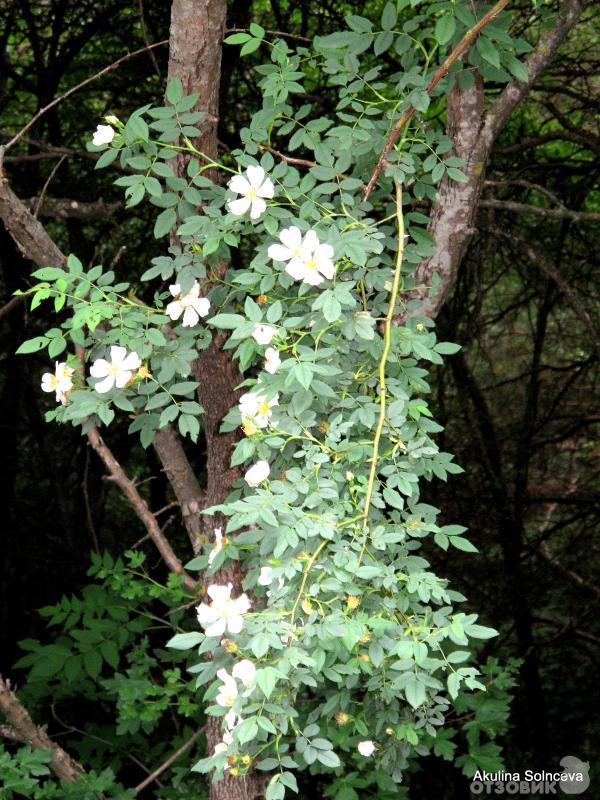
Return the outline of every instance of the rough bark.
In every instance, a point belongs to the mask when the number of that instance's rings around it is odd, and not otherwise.
[[[217,158],[217,134],[223,34],[227,10],[226,0],[173,0],[171,14],[168,78],[180,78],[186,94],[198,93],[199,97],[195,109],[205,111],[205,117],[200,124],[201,134],[193,143],[196,148],[211,158]],[[193,365],[194,375],[199,382],[198,399],[205,411],[202,419],[206,450],[207,487],[204,500],[206,508],[222,502],[230,491],[234,480],[239,476],[239,471],[230,467],[231,452],[237,437],[236,433],[220,434],[219,430],[224,416],[237,401],[239,394],[235,388],[242,378],[231,360],[230,351],[223,351],[224,336],[215,336],[208,348],[200,353]],[[253,773],[238,777],[226,772],[223,780],[211,785],[210,800],[251,800],[258,795],[257,783]],[[232,582],[234,596],[241,592],[241,577],[235,561],[212,577],[211,582],[221,584]],[[212,753],[216,744],[222,739],[221,719],[209,716],[206,727],[207,753]],[[203,532],[206,539],[213,539],[215,527],[225,527],[226,521],[220,514],[204,517]],[[185,157],[179,157],[176,170],[182,174],[186,161]],[[224,272],[228,265],[221,264],[220,269]],[[170,467],[163,461],[167,474]]]
[[[462,170],[468,178],[465,182],[456,182],[445,176],[440,185],[437,200],[433,208],[428,229],[435,238],[436,246],[435,254],[421,262],[414,273],[418,288],[411,296],[420,302],[413,314],[435,318],[444,304],[449,292],[455,281],[460,263],[475,232],[474,223],[478,200],[482,187],[485,164],[489,152],[486,143],[481,136],[484,114],[484,102],[483,83],[478,74],[471,89],[462,90],[457,86],[450,92],[447,102],[447,133],[454,143],[454,155],[464,159],[465,165]],[[436,272],[440,279],[438,289],[431,293],[429,288]]]
[[[31,260],[40,267],[57,266],[63,266],[66,262],[65,256],[48,235],[42,225],[33,216],[11,189],[0,166],[0,217],[3,221],[6,229],[12,237],[26,258]]]
[[[44,728],[37,726],[31,718],[27,710],[19,700],[12,689],[9,681],[4,679],[0,675],[0,710],[10,723],[11,728],[6,730],[5,735],[8,735],[10,729],[10,736],[20,742],[28,744],[32,749],[42,749],[51,751],[51,759],[49,765],[56,776],[65,782],[74,783],[83,771],[82,767],[63,749],[50,739]]]
[[[153,444],[178,501],[184,524],[188,533],[194,554],[198,553],[204,540],[202,510],[206,505],[204,492],[200,487],[198,480],[184,451],[180,438],[170,426],[157,432]]]

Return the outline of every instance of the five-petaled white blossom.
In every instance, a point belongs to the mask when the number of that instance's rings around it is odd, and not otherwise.
[[[233,215],[240,216],[244,214],[250,209],[250,218],[256,220],[263,214],[267,206],[265,199],[271,199],[274,195],[274,186],[271,180],[267,177],[263,168],[259,166],[248,166],[244,174],[233,175],[228,184],[228,188],[233,192],[242,196],[238,198],[227,202],[227,208]]]
[[[275,374],[281,364],[281,359],[278,351],[271,347],[268,347],[265,354],[264,370],[271,374]]]
[[[179,284],[174,284],[169,286],[169,290],[172,296],[176,299],[169,303],[166,308],[167,315],[174,321],[178,319],[183,314],[182,326],[187,327],[192,327],[198,324],[200,317],[204,317],[209,313],[210,307],[210,301],[204,297],[199,297],[200,288],[199,284],[196,280],[188,293],[182,296],[181,293],[181,288]]]
[[[256,668],[253,662],[247,659],[244,659],[234,665],[232,672],[232,676],[243,684],[246,690],[251,690],[254,684],[256,673]],[[247,696],[250,692],[248,691],[244,694]]]
[[[223,668],[217,671],[217,676],[222,682],[219,687],[217,695],[215,699],[216,703],[221,706],[230,709],[235,703],[239,694],[236,679]]]
[[[272,400],[267,400],[263,395],[250,393],[246,393],[240,397],[239,408],[243,423],[249,422],[255,429],[268,427],[267,426],[272,415],[272,408],[278,405],[279,394],[276,394]]]
[[[366,757],[372,756],[376,749],[376,746],[373,741],[369,740],[359,742],[357,749],[360,754]]]
[[[259,577],[257,581],[259,585],[266,586],[270,586],[272,582],[272,568],[269,566],[263,566],[261,568]]]
[[[273,326],[262,324],[256,324],[253,331],[252,336],[258,344],[263,345],[269,344],[277,334],[277,329]]]
[[[287,262],[285,271],[295,279],[314,286],[320,284],[325,278],[332,279],[334,275],[334,266],[333,261],[334,251],[332,245],[321,243],[315,231],[310,229],[303,237],[300,229],[296,226],[292,226],[281,231],[279,235],[281,244],[271,244],[268,249],[268,255],[275,261],[282,261]]]
[[[115,131],[111,125],[98,125],[93,135],[92,141],[93,145],[98,146],[106,145],[111,143],[115,135]]]
[[[223,735],[221,742],[217,743],[214,749],[214,755],[226,752],[233,741],[233,735],[230,730],[226,730]]]
[[[243,615],[250,609],[251,604],[245,593],[235,599],[231,597],[232,583],[225,585],[212,585],[208,587],[207,592],[212,601],[211,605],[203,603],[197,608],[198,621],[205,629],[206,636],[210,637],[223,635],[226,630],[235,634],[240,633],[244,625]]]
[[[103,358],[95,360],[90,369],[90,375],[95,378],[104,378],[93,387],[99,393],[105,393],[111,390],[115,384],[118,389],[122,389],[131,379],[133,374],[141,365],[141,360],[136,352],[128,353],[125,347],[113,345],[110,349],[110,361]]]
[[[261,483],[268,478],[270,471],[270,466],[268,462],[264,460],[260,460],[246,471],[244,478],[248,486],[255,488]]]
[[[43,373],[42,378],[41,387],[43,391],[48,393],[55,392],[56,402],[66,403],[67,399],[66,395],[73,387],[73,382],[71,377],[74,371],[74,369],[67,366],[66,362],[55,362],[55,373]]]
[[[214,528],[215,543],[209,555],[208,560],[209,567],[213,562],[218,553],[222,550],[223,546],[223,541],[222,528]]]

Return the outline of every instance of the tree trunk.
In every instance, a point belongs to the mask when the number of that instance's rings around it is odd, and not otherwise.
[[[199,125],[202,134],[193,142],[196,148],[211,158],[217,158],[217,125],[219,117],[219,93],[221,73],[222,44],[227,8],[226,0],[173,0],[171,15],[169,65],[169,79],[178,78],[182,81],[185,94],[197,93],[199,97],[195,109],[206,113]],[[206,445],[206,458],[207,486],[204,500],[205,508],[222,502],[230,491],[233,481],[239,477],[239,471],[230,467],[232,449],[238,436],[236,432],[220,435],[219,430],[223,417],[238,400],[239,394],[235,388],[242,378],[230,357],[230,351],[222,351],[225,336],[215,336],[209,347],[200,353],[193,366],[194,375],[199,382],[198,399],[205,410],[202,420]],[[224,779],[211,785],[210,800],[252,800],[258,795],[257,784],[253,773],[238,778],[225,771]],[[214,575],[210,582],[220,584],[232,583],[234,596],[242,592],[240,575],[237,563],[233,562]],[[207,754],[212,753],[216,744],[222,740],[221,718],[209,717],[206,725]],[[198,519],[206,539],[213,540],[215,527],[225,528],[226,520],[220,515]],[[183,173],[187,160],[185,156],[179,156],[177,166],[178,175]],[[220,268],[225,271],[227,264],[221,264]],[[163,461],[168,474],[170,467]]]

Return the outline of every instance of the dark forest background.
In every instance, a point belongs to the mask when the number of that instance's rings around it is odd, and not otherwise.
[[[486,643],[484,655],[524,660],[504,744],[506,769],[557,768],[561,757],[572,754],[594,765],[600,724],[591,709],[598,707],[598,537],[599,524],[598,357],[599,166],[600,54],[592,21],[579,24],[554,62],[505,127],[489,166],[475,237],[462,264],[456,288],[437,322],[442,338],[460,343],[463,349],[431,375],[438,421],[445,426],[439,446],[454,454],[466,473],[427,487],[427,500],[442,509],[445,521],[464,523],[481,554],[431,552],[437,567],[501,635]],[[91,551],[123,552],[144,534],[116,489],[102,479],[103,468],[77,429],[45,424],[44,415],[52,401],[38,389],[46,358],[14,356],[19,343],[51,325],[50,309],[32,316],[14,291],[28,287],[31,270],[4,229],[0,227],[0,451],[2,455],[0,582],[0,671],[17,677],[18,640],[33,638],[49,641],[46,623],[36,610],[84,588]],[[121,279],[133,281],[165,246],[152,237],[155,209],[141,206],[125,214],[112,171],[96,171],[85,144],[103,113],[118,113],[122,119],[142,104],[157,102],[165,88],[167,46],[137,56],[76,93],[45,114],[4,161],[13,188],[39,216],[65,252],[76,252],[83,262],[111,264]],[[70,87],[130,51],[167,38],[170,7],[165,1],[20,0],[0,3],[0,138],[9,139],[35,112]],[[245,27],[252,19],[265,27],[309,36],[342,28],[346,13],[380,13],[380,2],[292,1],[231,2],[229,27]],[[219,138],[224,149],[238,145],[238,133],[260,101],[252,71],[231,46],[224,51]],[[112,424],[108,438],[119,461],[145,485],[152,509],[169,504],[167,484],[151,448],[145,451],[126,432],[126,421]],[[434,759],[427,762],[422,797],[433,796],[431,787],[455,781],[453,767]],[[170,535],[184,553],[187,541],[174,516]],[[526,35],[529,6],[522,3],[518,21]],[[202,451],[188,444],[193,462],[202,471]],[[327,92],[310,99],[327,107]],[[80,722],[73,707],[65,712],[73,724]]]

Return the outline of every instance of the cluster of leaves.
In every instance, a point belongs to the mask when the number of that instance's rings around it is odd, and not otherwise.
[[[365,769],[364,759],[355,753],[360,738],[377,742],[369,779],[383,786],[400,782],[412,759],[434,751],[449,708],[465,690],[484,692],[486,683],[474,662],[474,640],[490,638],[496,631],[477,623],[477,616],[454,609],[465,598],[432,572],[422,549],[429,534],[438,547],[474,551],[461,526],[438,525],[439,510],[421,501],[421,482],[461,471],[448,453],[440,452],[432,435],[440,431],[429,410],[427,372],[418,362],[438,363],[458,347],[437,340],[430,321],[414,317],[392,326],[392,316],[412,309],[394,294],[414,286],[413,269],[434,250],[419,203],[433,199],[440,179],[465,180],[448,138],[428,122],[430,61],[475,21],[471,11],[448,4],[420,7],[404,4],[399,22],[393,4],[386,5],[379,30],[361,16],[348,18],[350,30],[315,40],[314,49],[293,50],[282,38],[270,44],[271,63],[258,68],[264,105],[240,134],[244,146],[221,165],[193,148],[201,115],[192,111],[198,98],[184,97],[179,81],[168,85],[166,107],[142,107],[123,125],[98,165],[116,162],[133,173],[119,179],[131,208],[146,196],[161,210],[154,232],[158,238],[174,230],[180,243],[142,275],[143,281],[176,279],[184,295],[198,280],[214,311],[207,325],[230,333],[227,341],[250,392],[277,403],[267,424],[236,444],[232,465],[267,460],[274,478],[251,492],[240,480],[226,501],[206,513],[222,512],[228,519],[226,534],[238,532],[210,563],[208,551],[187,566],[213,575],[229,558],[239,560],[254,601],[241,632],[224,648],[219,638],[194,631],[171,639],[171,647],[214,656],[191,667],[198,687],[208,684],[203,700],[209,704],[218,694],[217,670],[230,669],[239,657],[255,662],[255,685],[232,705],[239,719],[229,751],[212,754],[195,765],[198,772],[221,771],[233,761],[237,774],[255,766],[275,773],[268,787],[267,800],[278,800],[297,785],[292,769],[340,769],[342,751]],[[57,355],[68,339],[95,357],[115,342],[137,352],[148,366],[128,387],[101,398],[82,383],[49,418],[86,425],[111,422],[116,407],[134,416],[130,431],[139,431],[147,447],[157,430],[179,417],[180,432],[198,437],[203,409],[192,398],[198,383],[186,380],[196,353],[210,342],[210,328],[170,326],[161,310],[165,295],[156,291],[153,306],[144,306],[98,267],[86,274],[72,256],[65,271],[40,270],[35,303],[52,296],[57,310],[70,309],[74,315],[44,337],[24,345],[24,352],[47,346]],[[331,284],[300,284],[267,254],[282,228],[291,225],[314,232],[335,251],[336,274]],[[258,221],[229,211],[227,189],[203,175],[207,169],[229,172],[259,164],[275,184],[274,198]],[[111,658],[109,620],[70,647],[58,640],[49,662],[89,677]],[[515,74],[515,43],[504,31],[509,17],[501,17],[469,57],[484,75],[498,82],[510,78],[500,62]],[[408,103],[421,113],[390,156],[385,177],[368,202],[360,195],[393,118]],[[333,117],[314,117],[312,103],[295,104],[316,71],[324,72],[339,96]],[[262,347],[253,333],[263,322],[271,326],[282,363],[276,371],[262,370]],[[381,67],[372,62],[393,46],[403,70],[380,81]],[[240,246],[247,252],[246,267],[223,276],[218,267]],[[466,772],[498,755],[474,744],[462,766]],[[302,148],[316,159],[303,169],[278,154]],[[169,163],[183,150],[188,156],[187,178],[178,177]],[[240,427],[240,409],[234,407],[223,421],[225,431]],[[470,81],[470,70],[458,64],[447,80]],[[249,53],[264,40],[256,29],[243,45]],[[265,565],[272,571],[270,592],[257,581]],[[388,199],[394,183],[404,186],[397,199],[405,215]],[[223,716],[228,709],[216,702],[205,713]],[[120,678],[109,685],[121,697]]]
[[[77,797],[81,800],[102,796],[120,798],[135,797],[135,793],[125,789],[114,777],[137,755],[140,761],[154,765],[162,762],[202,724],[203,714],[192,680],[186,676],[183,655],[164,649],[165,632],[179,629],[189,599],[174,575],[165,587],[151,579],[145,570],[143,554],[133,550],[115,561],[107,552],[101,556],[94,554],[88,574],[94,579],[79,596],[63,597],[57,604],[39,610],[49,627],[59,630],[49,645],[30,638],[19,643],[25,654],[14,666],[28,670],[27,679],[19,694],[34,713],[51,705],[57,726],[74,735],[69,744],[70,751],[87,770],[75,784],[67,785],[54,780],[48,768],[49,753],[22,747],[12,755],[0,749],[0,767],[4,781],[0,796],[8,800],[15,795],[37,798]],[[197,780],[189,777],[189,765],[184,760],[175,769],[168,787],[156,793],[158,798],[197,797]],[[69,727],[73,701],[91,710],[84,730]],[[172,729],[172,712],[187,722]]]

